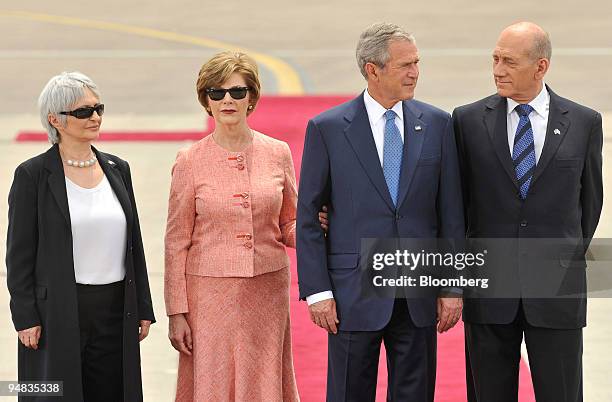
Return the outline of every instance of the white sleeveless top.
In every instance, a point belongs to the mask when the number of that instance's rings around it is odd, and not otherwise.
[[[73,240],[73,253],[75,277],[77,283],[97,285],[106,284],[123,280],[125,276],[125,262],[127,224],[124,212],[107,179],[104,175],[102,180],[96,187],[89,189],[78,186],[66,177],[66,185]]]

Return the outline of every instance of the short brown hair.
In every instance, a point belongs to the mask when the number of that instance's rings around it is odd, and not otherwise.
[[[251,57],[244,53],[240,52],[225,51],[215,55],[202,66],[199,72],[196,87],[199,102],[207,111],[210,116],[211,114],[208,103],[209,99],[206,93],[206,89],[211,88],[217,88],[227,81],[233,73],[237,73],[241,74],[249,88],[249,103],[254,107],[247,111],[247,115],[253,111],[260,97],[260,93],[261,87],[259,79],[257,63]]]

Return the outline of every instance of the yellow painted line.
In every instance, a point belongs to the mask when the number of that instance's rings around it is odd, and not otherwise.
[[[248,54],[260,64],[271,70],[276,79],[279,94],[290,95],[304,94],[304,89],[298,73],[287,63],[275,57],[220,41],[172,32],[118,23],[98,21],[78,18],[10,10],[0,10],[0,16],[6,16],[16,18],[84,28],[126,33],[139,36],[172,42],[189,44],[201,47],[243,52]]]

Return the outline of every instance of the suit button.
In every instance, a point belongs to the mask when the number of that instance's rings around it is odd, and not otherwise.
[[[244,165],[242,164],[238,164],[237,167],[238,170],[244,170]]]
[[[131,279],[128,280],[128,285],[131,285],[133,282],[133,280]]]
[[[241,196],[245,199],[249,198],[249,194],[248,192],[244,192],[240,194],[242,195]]]
[[[524,220],[520,222],[520,226],[522,227],[526,227],[528,226],[528,222],[525,220]]]
[[[251,249],[253,246],[251,242],[246,242],[245,244],[244,242],[244,247],[248,249]]]
[[[251,240],[252,239],[252,235],[251,234],[248,234],[244,235],[244,238],[248,240]]]
[[[242,155],[238,155],[237,157],[237,161],[239,162],[243,162],[244,161],[244,157]]]
[[[242,204],[243,208],[249,208],[250,204],[248,201],[244,201]]]
[[[403,217],[399,214],[396,214],[395,217],[396,220],[399,220]]]
[[[127,312],[127,314],[126,314],[129,319],[132,315],[132,313],[131,312]]]

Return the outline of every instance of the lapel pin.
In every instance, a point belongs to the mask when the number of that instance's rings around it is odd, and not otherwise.
[[[107,162],[111,165],[115,165],[116,164],[112,161],[110,160]]]
[[[417,125],[414,127],[415,131],[421,131],[422,129],[423,128],[419,125]]]
[[[554,129],[554,131],[553,131],[555,135],[560,135],[560,130],[558,129]]]

